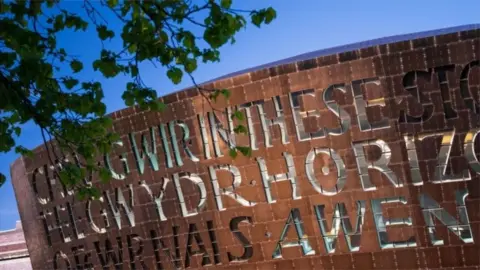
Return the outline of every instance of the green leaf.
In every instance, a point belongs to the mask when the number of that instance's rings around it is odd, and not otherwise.
[[[129,106],[133,106],[135,103],[135,97],[132,92],[133,91],[126,91],[122,94],[122,98],[125,102],[125,105]]]
[[[74,28],[75,31],[81,30],[85,31],[87,29],[88,25],[88,23],[79,16],[75,15],[70,15],[66,17],[66,24],[68,28]]]
[[[55,31],[57,31],[61,30],[65,27],[64,23],[64,19],[62,14],[60,14],[56,16],[54,21],[54,25],[53,26]]]
[[[149,105],[150,110],[158,112],[161,112],[165,110],[166,109],[166,105],[162,102],[158,101],[152,101]]]
[[[195,46],[195,38],[191,32],[186,32],[184,33],[183,42],[183,46],[184,46],[188,49],[193,49]]]
[[[112,120],[105,117],[106,109],[102,85],[97,82],[89,82],[90,78],[74,76],[84,71],[84,60],[76,57],[60,46],[58,39],[66,29],[73,35],[72,39],[81,42],[85,49],[101,53],[97,59],[92,59],[94,71],[100,71],[102,78],[111,78],[127,74],[127,85],[120,94],[127,105],[138,105],[142,110],[162,111],[166,106],[157,99],[157,92],[143,83],[139,71],[139,66],[145,63],[159,63],[166,71],[168,78],[175,84],[180,83],[185,74],[189,75],[198,69],[198,61],[211,62],[220,62],[220,47],[234,42],[238,32],[247,25],[247,19],[251,19],[258,26],[271,21],[277,16],[272,8],[255,10],[249,14],[232,10],[232,0],[208,0],[205,7],[186,0],[152,1],[128,1],[106,0],[102,2],[107,8],[114,9],[121,17],[116,26],[104,22],[100,14],[93,14],[95,18],[80,13],[68,5],[61,5],[61,0],[15,1],[0,1],[0,12],[4,18],[0,20],[0,37],[3,48],[0,52],[0,65],[8,83],[7,89],[0,84],[0,92],[5,92],[4,98],[0,98],[0,110],[5,114],[0,120],[0,152],[13,151],[23,155],[32,155],[31,151],[15,143],[16,136],[23,134],[22,124],[32,120],[54,135],[63,153],[75,149],[79,159],[75,164],[64,164],[59,181],[79,192],[79,197],[89,198],[101,196],[99,190],[82,181],[94,173],[105,182],[112,177],[97,161],[98,157],[112,150],[113,143],[121,138],[116,134],[112,134]],[[87,18],[92,19],[102,47],[95,49],[95,40],[82,40],[82,36],[75,34],[88,28]],[[219,97],[231,99],[231,92],[226,89],[210,91],[210,98],[216,101]],[[207,26],[195,32],[186,30],[191,18]],[[232,156],[237,156],[239,152],[249,156],[249,148],[234,148],[229,151]],[[24,93],[32,102],[32,108],[25,105],[16,93]],[[231,116],[235,121],[245,119],[244,114],[234,111]],[[114,39],[117,33],[115,29],[119,29],[121,36],[117,45],[107,41]],[[247,133],[247,127],[241,125],[235,128],[236,133]],[[69,75],[61,75],[65,62],[70,66]],[[111,18],[104,17],[109,23]],[[172,29],[166,23],[171,23]]]
[[[243,125],[239,125],[234,128],[234,133],[239,134],[247,134],[248,132],[247,128]]]
[[[93,61],[93,68],[95,71],[98,70],[107,78],[111,78],[114,77],[119,74],[123,67],[123,66],[118,65],[114,59],[108,56],[101,59]]]
[[[170,80],[175,84],[179,84],[181,82],[183,75],[183,73],[179,68],[173,67],[167,71],[167,75]]]
[[[266,9],[265,14],[265,23],[268,24],[276,18],[276,11],[272,8],[270,7]]]
[[[197,63],[196,59],[187,59],[184,64],[185,70],[187,73],[191,73],[197,69]]]
[[[231,148],[229,151],[229,156],[233,158],[236,158],[238,154],[236,149],[235,148]]]
[[[221,0],[221,2],[220,6],[223,8],[228,9],[230,8],[232,4],[232,0]]]
[[[100,198],[101,194],[100,190],[94,187],[91,187],[87,190],[89,190],[89,195],[91,198],[96,199]]]
[[[29,151],[28,149],[21,146],[17,146],[15,149],[15,152],[24,156],[31,157],[33,157],[33,153],[30,149]]]
[[[135,65],[131,65],[130,68],[130,70],[132,77],[136,77],[139,73],[139,70],[137,66]]]
[[[208,50],[204,50],[202,54],[202,61],[205,63],[211,61],[209,62],[214,62],[218,61],[218,57],[219,53],[217,50],[207,49]]]
[[[76,193],[79,200],[84,200],[88,198],[96,199],[100,198],[101,194],[99,190],[97,188],[89,186],[81,186]]]
[[[63,80],[63,84],[64,84],[66,88],[70,90],[78,84],[80,82],[77,79],[69,78]]]
[[[24,156],[31,157],[33,157],[33,152],[30,150],[22,146],[16,146],[15,148],[15,152]]]
[[[109,182],[112,176],[111,171],[106,168],[102,168],[104,167],[100,168],[99,173],[101,182],[104,183],[104,184]]]
[[[78,189],[77,194],[78,199],[82,201],[83,200],[87,197],[87,189],[86,187],[82,187]]]
[[[252,23],[259,28],[262,23],[264,19],[264,18],[261,13],[257,12],[254,12],[251,16]]]
[[[59,175],[61,183],[68,187],[72,186],[72,182],[70,174],[65,170],[63,170],[59,172]]]
[[[47,7],[51,8],[52,6],[53,8],[53,4],[54,5],[56,1],[54,0],[49,0],[45,1],[47,2]]]
[[[15,64],[15,60],[17,59],[17,54],[12,52],[6,53],[8,52],[0,52],[0,64],[6,65],[5,66],[6,68],[10,68],[11,67]]]
[[[243,121],[244,119],[244,113],[238,110],[237,110],[233,112],[231,116],[232,120],[235,119],[240,120],[238,121]]]
[[[230,95],[231,97],[231,92],[227,89],[223,89],[219,91],[221,92],[220,93],[226,98],[224,99],[229,99]]]
[[[103,40],[110,39],[114,37],[114,32],[110,30],[104,25],[101,25],[97,27],[97,32],[100,39]]]
[[[6,176],[4,174],[0,173],[0,188],[6,181]]]
[[[220,90],[216,89],[212,94],[209,95],[211,96],[209,96],[211,100],[213,100],[215,103],[217,99],[220,94]]]
[[[83,68],[83,63],[77,60],[72,60],[74,61],[70,62],[70,66],[73,72],[76,73],[80,72]]]
[[[107,0],[107,3],[110,8],[113,8],[117,6],[118,4],[118,0]]]
[[[128,52],[131,53],[133,53],[137,51],[137,44],[133,43],[134,44],[130,44],[128,48]]]
[[[252,149],[249,147],[242,146],[238,146],[235,148],[245,156],[248,157],[250,157],[252,153]]]

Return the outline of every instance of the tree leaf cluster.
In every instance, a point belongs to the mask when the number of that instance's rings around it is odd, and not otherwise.
[[[99,193],[86,179],[97,173],[102,182],[108,182],[111,176],[98,161],[98,157],[111,152],[112,144],[120,138],[112,130],[112,121],[106,114],[104,91],[101,82],[80,80],[80,76],[87,66],[108,79],[126,75],[129,79],[120,94],[127,106],[138,106],[144,110],[161,111],[166,106],[158,101],[157,91],[143,82],[139,66],[145,62],[164,67],[166,78],[178,85],[187,74],[191,79],[200,62],[216,62],[220,60],[220,48],[226,44],[235,42],[235,35],[247,26],[248,21],[257,26],[270,23],[276,16],[275,10],[271,8],[256,10],[236,10],[232,0],[207,0],[200,6],[189,0],[135,1],[102,0],[98,1],[82,0],[83,13],[72,11],[62,0],[32,0],[28,1],[0,1],[0,153],[13,150],[22,155],[31,155],[31,151],[17,142],[25,123],[32,121],[39,126],[51,163],[74,153],[76,161],[64,162],[56,172],[58,178],[69,188],[76,190],[80,197],[97,197]],[[95,28],[100,44],[98,58],[89,63],[74,55],[58,45],[57,38],[64,31],[79,33]],[[220,96],[229,99],[230,91],[226,89],[205,89],[198,87],[201,92],[214,101]],[[238,146],[231,151],[249,156],[251,152],[248,147]],[[106,21],[103,15],[105,11],[113,14],[116,21]],[[121,49],[109,45],[111,40],[121,40]],[[247,129],[242,125],[237,125],[235,133],[244,133]],[[241,121],[244,115],[235,111],[231,117]],[[5,176],[0,174],[0,185],[5,182]],[[67,74],[61,73],[66,67],[71,70]],[[54,138],[55,143],[46,143]]]

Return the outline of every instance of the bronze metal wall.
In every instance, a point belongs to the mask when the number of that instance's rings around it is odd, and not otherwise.
[[[112,113],[115,131],[122,135],[112,154],[100,160],[113,170],[115,178],[107,185],[94,180],[103,190],[102,201],[79,201],[52,176],[48,155],[43,147],[36,149],[34,158],[21,158],[12,165],[12,177],[32,263],[35,269],[101,267],[164,269],[205,267],[235,269],[398,269],[455,267],[459,269],[480,269],[480,164],[478,160],[480,145],[477,135],[480,127],[480,30],[476,29],[375,46],[268,68],[216,81],[206,87],[229,88],[233,94],[228,102],[220,98],[214,106],[220,110],[237,106],[247,114],[248,135],[236,136],[236,145],[249,145],[254,149],[252,157],[230,158],[222,134],[229,132],[229,122],[220,114],[216,121],[207,101],[192,88],[161,98],[169,106],[164,113],[145,112],[133,107]]]

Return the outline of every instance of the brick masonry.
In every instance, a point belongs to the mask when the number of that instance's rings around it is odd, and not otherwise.
[[[0,231],[0,270],[15,269],[21,270],[25,270],[32,269],[32,266],[30,262],[27,246],[23,231],[21,222],[18,221],[15,228],[11,230],[5,231]]]
[[[125,198],[129,196],[126,185],[133,185],[135,226],[131,227],[122,212],[122,228],[118,229],[112,213],[107,210],[110,225],[104,234],[91,230],[90,221],[86,216],[86,202],[77,200],[73,195],[61,197],[62,188],[58,181],[52,181],[53,200],[41,205],[36,196],[48,197],[49,191],[46,178],[38,175],[38,169],[47,163],[48,156],[44,147],[36,148],[34,158],[21,158],[11,165],[12,177],[33,268],[56,267],[80,267],[86,260],[100,270],[102,263],[94,243],[100,243],[100,251],[105,253],[104,240],[110,239],[114,251],[120,250],[122,259],[117,258],[117,266],[171,269],[172,265],[163,251],[151,244],[151,231],[155,231],[175,258],[175,239],[178,240],[180,267],[201,268],[206,256],[210,263],[203,267],[233,269],[480,269],[480,179],[463,156],[463,140],[469,130],[480,127],[480,115],[469,109],[460,88],[462,72],[469,63],[472,67],[467,80],[473,99],[479,102],[480,68],[473,65],[480,60],[480,30],[476,29],[369,47],[262,69],[208,83],[205,87],[230,89],[232,94],[228,102],[220,98],[213,106],[221,109],[263,99],[267,118],[273,118],[275,111],[271,97],[279,96],[284,113],[290,144],[282,144],[279,126],[271,128],[273,148],[265,147],[259,116],[253,112],[252,120],[259,147],[250,158],[239,156],[233,160],[226,154],[222,157],[207,159],[203,153],[201,135],[197,116],[212,110],[205,98],[192,88],[161,98],[168,106],[164,113],[145,112],[136,107],[127,108],[113,113],[114,130],[123,136],[124,147],[116,147],[111,157],[114,168],[121,172],[120,154],[125,153],[130,171],[125,180],[113,180],[108,184],[98,184],[111,195],[116,187],[123,189]],[[141,134],[148,134],[150,128],[176,119],[183,120],[190,128],[189,150],[201,160],[195,163],[181,150],[184,165],[167,168],[158,131],[154,134],[159,150],[157,157],[160,169],[153,171],[146,159],[144,173],[140,175],[127,135],[133,132],[137,144],[141,145]],[[342,135],[302,141],[298,141],[288,94],[309,89],[314,89],[315,99],[303,98],[299,103],[303,111],[315,109],[320,112],[321,118],[308,117],[303,120],[307,131],[314,132],[321,127],[336,128],[340,123],[322,101],[322,94],[328,86],[345,84],[346,93],[334,92],[335,101],[351,116],[351,127]],[[182,172],[195,173],[204,181],[207,192],[206,206],[197,216],[181,217],[181,206],[173,184],[167,186],[162,204],[167,221],[160,221],[154,204],[138,181],[144,180],[154,193],[160,192],[164,177],[171,179],[173,174]],[[472,180],[433,184],[440,144],[440,139],[425,140],[416,144],[423,185],[413,185],[404,136],[454,130],[455,134],[448,167],[457,172],[468,169]],[[305,165],[306,155],[314,148],[331,148],[337,152],[345,164],[347,179],[344,189],[335,196],[320,195],[307,179]],[[314,208],[324,204],[327,223],[331,229],[335,203],[344,203],[353,226],[356,222],[356,203],[359,199],[367,202],[359,251],[350,251],[341,229],[335,251],[328,254]],[[468,189],[466,202],[473,243],[465,243],[435,219],[435,236],[444,241],[443,245],[432,245],[419,200],[419,194],[426,193],[456,219],[460,218],[456,206],[455,190]],[[382,139],[392,148],[389,167],[404,183],[403,187],[394,187],[382,173],[375,169],[368,170],[376,191],[365,191],[362,187],[351,142]],[[224,211],[218,211],[207,166],[230,163],[238,168],[243,182],[234,191],[249,201],[257,202],[254,206],[246,207],[223,195]],[[403,196],[408,203],[382,205],[384,218],[412,218],[412,226],[391,226],[386,230],[390,241],[413,239],[417,247],[382,249],[379,244],[371,204],[371,199]],[[385,106],[368,107],[366,112],[371,124],[385,117],[389,119],[389,128],[360,131],[352,91],[352,81],[378,78],[380,85],[363,86],[363,99],[368,100],[383,99]],[[303,239],[308,241],[315,254],[303,254],[300,246],[282,248],[282,258],[272,258],[291,209],[299,209],[304,230]],[[287,167],[283,155],[285,151],[293,156],[301,199],[293,199],[290,181],[272,182],[271,193],[277,202],[268,204],[256,157],[264,157],[270,175],[286,173]],[[427,81],[415,80],[422,95],[420,102],[405,89],[405,75],[414,71],[425,71],[453,64],[444,81],[448,86],[446,98],[438,79]],[[57,225],[54,213],[46,219],[53,228],[48,234],[40,215],[68,202],[71,206],[76,225],[87,237],[77,240],[71,226],[59,224],[70,222],[68,211],[60,211]],[[325,187],[334,187],[336,180],[336,170],[331,159],[318,156],[315,162],[316,176]],[[250,217],[252,222],[242,222],[238,229],[246,238],[254,253],[245,262],[230,262],[228,254],[239,257],[247,249],[232,231],[230,220],[239,216]],[[185,181],[181,183],[187,209],[193,209],[201,198],[191,182]],[[101,209],[109,210],[105,197],[103,203],[92,203],[93,223],[105,227]],[[428,120],[413,123],[400,121],[403,112],[420,117],[425,110],[431,114]],[[231,176],[218,173],[219,183],[222,188],[231,185]],[[292,225],[283,242],[299,240]],[[371,164],[381,153],[369,150],[366,155]],[[141,242],[144,248],[137,256],[128,252],[139,249],[131,247]],[[207,255],[194,255],[201,248],[198,242],[201,237]],[[63,243],[60,227],[73,241]],[[456,114],[445,113],[445,103],[450,103]],[[248,136],[237,136],[237,143],[249,143]],[[331,169],[327,177],[321,174],[323,165]],[[475,142],[475,154],[479,157],[480,143]],[[216,246],[212,242],[211,230],[215,232]],[[213,221],[213,229],[207,226],[207,221]],[[82,246],[82,250],[74,252],[72,248]],[[172,226],[178,226],[176,234]],[[194,238],[197,230],[200,237]]]

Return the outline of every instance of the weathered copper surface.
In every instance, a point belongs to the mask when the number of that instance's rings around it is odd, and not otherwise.
[[[108,158],[98,160],[111,167],[116,179],[104,185],[95,177],[93,182],[104,190],[102,201],[79,201],[52,176],[48,154],[42,146],[36,149],[34,158],[21,158],[12,165],[12,177],[32,264],[34,269],[101,267],[146,269],[199,268],[260,269],[433,269],[452,267],[459,269],[480,269],[480,165],[478,161],[480,142],[477,136],[480,126],[480,28],[468,30],[373,46],[266,68],[212,82],[206,87],[227,88],[233,93],[228,102],[220,98],[214,106],[221,110],[238,107],[247,113],[248,135],[235,136],[235,144],[253,147],[252,157],[229,158],[227,144],[222,138],[222,132],[229,132],[228,119],[218,115],[222,128],[216,124],[207,101],[192,88],[161,98],[169,106],[164,113],[146,112],[134,107],[112,113],[114,130],[120,134],[122,141]]]

